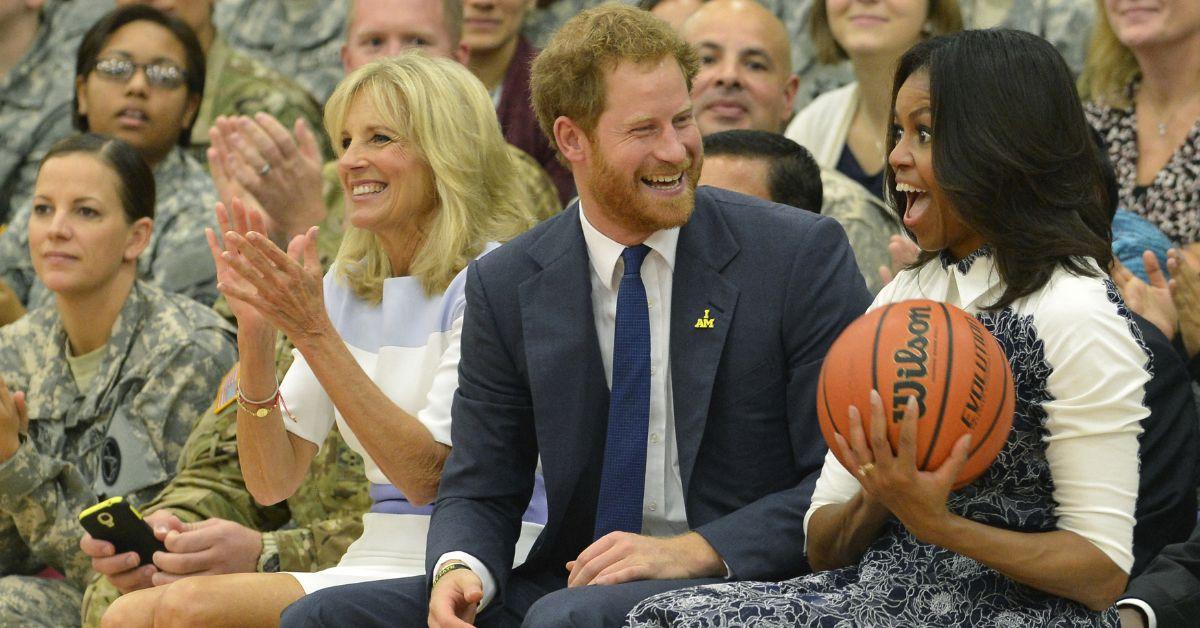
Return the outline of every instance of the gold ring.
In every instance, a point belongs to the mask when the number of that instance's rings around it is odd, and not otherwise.
[[[867,463],[860,466],[858,470],[860,475],[865,476],[876,468],[873,463]]]

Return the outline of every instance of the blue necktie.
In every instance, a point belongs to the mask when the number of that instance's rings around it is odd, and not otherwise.
[[[644,244],[623,250],[624,270],[618,291],[612,363],[612,382],[605,449],[595,527],[595,539],[613,531],[641,532],[650,398],[650,332],[646,292],[640,274],[641,265],[650,248]]]

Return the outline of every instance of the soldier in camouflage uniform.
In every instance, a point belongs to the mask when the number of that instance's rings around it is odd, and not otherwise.
[[[322,152],[327,158],[333,155],[323,132],[320,107],[303,87],[229,44],[213,23],[214,0],[188,0],[184,2],[173,0],[117,0],[118,5],[147,4],[173,14],[188,24],[195,32],[205,53],[206,69],[204,95],[191,132],[191,152],[200,161],[205,163],[209,129],[218,116],[249,115],[262,111],[267,113],[291,128],[300,117],[318,137]]]
[[[91,575],[88,559],[77,546],[84,532],[77,522],[77,513],[109,496],[122,495],[139,507],[159,492],[172,475],[195,418],[211,399],[211,389],[236,358],[231,327],[208,309],[184,297],[166,293],[144,282],[135,282],[112,329],[98,371],[86,390],[79,390],[65,355],[66,335],[55,306],[42,307],[0,331],[0,374],[11,390],[25,391],[29,426],[16,453],[0,466],[0,625],[76,625],[83,589]],[[65,581],[31,576],[47,565],[65,575]]]
[[[73,74],[75,51],[82,35],[94,21],[111,7],[111,0],[47,0],[41,9],[38,26],[29,46],[16,64],[0,80],[0,213],[0,223],[7,223],[13,214],[13,208],[21,207],[30,197],[39,162],[51,144],[70,133],[72,83],[65,78]],[[9,37],[9,33],[0,30],[0,37]]]
[[[348,546],[362,534],[361,516],[371,506],[361,458],[347,446],[335,427],[312,462],[309,473],[295,494],[284,503],[266,507],[257,504],[246,489],[237,456],[235,391],[224,390],[200,420],[185,446],[176,477],[142,512],[167,510],[186,523],[217,517],[262,532],[262,550],[256,561],[259,571],[316,571],[336,565]],[[100,577],[93,581],[84,595],[82,617],[84,627],[96,627],[110,604],[120,595],[110,580]],[[280,379],[292,361],[291,344],[284,339],[277,354],[276,367]],[[323,261],[332,260],[337,244],[336,239],[317,242]],[[236,379],[236,367],[225,381]]]
[[[271,68],[299,83],[322,105],[344,74],[339,53],[344,41],[349,0],[218,0],[213,21],[234,48],[245,52]]]
[[[1078,76],[1083,69],[1095,17],[1095,0],[958,0],[961,9],[964,29],[981,29],[999,27],[1021,30],[1035,34],[1049,41],[1063,56],[1074,75]]]
[[[201,162],[206,160],[205,152],[210,145],[209,132],[217,116],[250,115],[259,112],[266,112],[291,129],[301,117],[318,139],[322,154],[329,159],[333,154],[323,130],[320,107],[304,88],[246,54],[231,47],[219,34],[207,51],[207,72],[205,94],[194,126],[191,140],[193,153]]]
[[[187,295],[210,306],[217,298],[215,267],[204,239],[204,228],[217,226],[212,209],[217,200],[216,190],[204,166],[179,147],[175,147],[154,171],[157,191],[156,216],[153,234],[149,246],[138,260],[139,276],[166,291]],[[37,280],[29,255],[27,230],[30,211],[27,203],[16,215],[6,231],[0,235],[0,278],[10,286],[29,310],[51,302],[52,294]]]
[[[888,267],[892,264],[888,248],[891,236],[904,234],[902,225],[896,214],[887,205],[856,182],[836,170],[821,168],[824,198],[821,213],[836,219],[846,232],[859,269],[871,294],[877,294],[884,284],[877,270],[882,266]]]
[[[891,260],[888,247],[891,236],[902,234],[902,224],[890,208],[856,182],[833,169],[820,168],[809,153],[790,139],[761,129],[751,131],[733,130],[706,135],[704,141],[706,157],[699,184],[726,188],[772,201],[805,208],[819,204],[821,214],[834,218],[845,231],[861,274],[873,295],[884,286],[878,271],[880,266],[890,266]],[[822,188],[818,190],[813,182],[819,176]]]

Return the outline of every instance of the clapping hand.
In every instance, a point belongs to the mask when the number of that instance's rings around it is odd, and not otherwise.
[[[211,171],[222,200],[228,205],[236,195],[250,207],[264,213],[267,230],[263,232],[281,242],[303,233],[310,227],[324,220],[326,212],[322,195],[322,159],[317,140],[302,118],[297,118],[293,134],[268,113],[258,113],[252,118],[244,116],[218,118],[210,130],[211,147],[207,154]]]
[[[1172,278],[1169,284],[1171,295],[1178,314],[1179,330],[1189,357],[1195,356],[1200,350],[1200,260],[1191,252],[1179,249],[1171,249],[1168,253],[1168,265]]]
[[[1168,283],[1159,264],[1158,259],[1152,251],[1143,251],[1143,262],[1150,283],[1143,281],[1119,262],[1114,262],[1112,277],[1128,307],[1153,324],[1168,338],[1174,337],[1178,322],[1178,314],[1168,287]]]
[[[274,332],[269,321],[260,314],[257,309],[227,290],[233,285],[245,292],[254,292],[254,286],[243,279],[231,266],[225,254],[237,255],[226,238],[223,246],[212,229],[206,229],[208,244],[216,266],[218,287],[226,297],[232,311],[238,322],[239,333],[248,334],[270,339],[272,346],[274,342]],[[235,233],[245,235],[252,231],[265,232],[265,225],[262,215],[247,208],[241,200],[235,197],[228,208],[222,203],[217,203],[215,209],[221,234]]]
[[[248,306],[289,337],[299,347],[306,339],[334,332],[323,303],[323,273],[317,251],[317,227],[311,227],[307,232],[292,239],[285,254],[263,233],[256,230],[242,231],[232,230],[225,233],[226,249],[220,255],[229,272],[230,281],[219,279],[218,288],[232,301],[236,299]]]

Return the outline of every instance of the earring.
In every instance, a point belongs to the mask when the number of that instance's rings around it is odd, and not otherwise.
[[[932,36],[934,31],[932,23],[930,21],[926,21],[921,28],[920,32],[923,37],[927,38]]]

